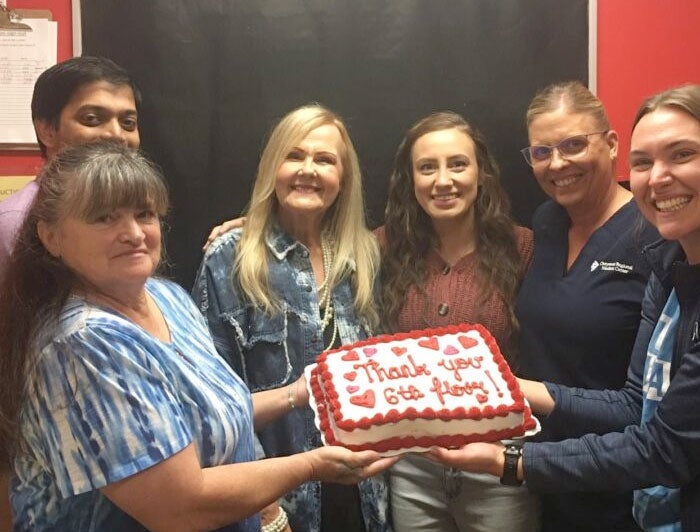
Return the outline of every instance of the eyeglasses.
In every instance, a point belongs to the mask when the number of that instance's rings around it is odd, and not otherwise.
[[[520,151],[529,165],[533,167],[546,164],[551,158],[555,149],[558,151],[561,158],[566,159],[585,155],[590,142],[588,138],[593,135],[606,134],[608,130],[578,135],[566,138],[554,145],[535,145],[524,148]]]

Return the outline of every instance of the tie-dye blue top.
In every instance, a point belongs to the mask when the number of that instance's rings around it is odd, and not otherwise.
[[[58,330],[41,350],[21,419],[22,446],[15,462],[15,476],[12,481],[11,498],[16,530],[117,531],[145,530],[142,526],[104,497],[98,489],[160,463],[193,442],[203,467],[253,460],[255,456],[252,422],[252,404],[248,389],[216,352],[206,325],[185,291],[172,282],[152,278],[145,286],[163,314],[171,335],[171,343],[160,341],[123,316],[109,309],[93,305],[78,297],[71,297],[60,314]],[[259,530],[259,518],[253,517],[224,529],[245,532]],[[162,497],[168,497],[168,487],[163,486]]]

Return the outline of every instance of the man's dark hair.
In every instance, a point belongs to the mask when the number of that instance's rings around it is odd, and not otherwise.
[[[41,74],[35,83],[31,107],[33,121],[41,120],[49,124],[54,128],[58,127],[61,112],[78,89],[87,84],[99,81],[105,81],[114,85],[125,85],[131,87],[138,112],[141,104],[141,94],[133,79],[129,75],[127,71],[109,59],[101,57],[84,56],[70,59],[52,66]],[[39,145],[43,155],[46,156],[46,146],[38,139]]]

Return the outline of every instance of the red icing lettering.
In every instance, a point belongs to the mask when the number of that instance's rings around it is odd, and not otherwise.
[[[401,386],[397,389],[389,387],[384,390],[384,396],[388,403],[394,405],[399,403],[400,399],[407,401],[414,401],[424,397],[424,394],[417,388],[413,385],[409,385],[408,387]]]
[[[363,394],[356,396],[350,397],[350,402],[355,405],[367,408],[373,408],[375,404],[375,393],[371,390],[366,390]]]
[[[435,337],[429,337],[431,338],[423,339],[418,341],[418,345],[422,347],[428,348],[434,350],[439,350],[439,346],[438,339]]]
[[[353,368],[357,370],[364,370],[368,379],[369,383],[375,383],[375,378],[382,382],[385,380],[394,380],[431,374],[425,364],[417,364],[414,360],[412,355],[408,355],[407,358],[408,363],[397,366],[390,366],[386,368],[382,366],[374,359],[358,364],[354,364]]]
[[[462,380],[461,371],[470,367],[477,369],[481,368],[483,356],[477,356],[475,357],[443,359],[438,362],[438,365],[443,367],[447,370],[453,372],[455,380],[460,381]]]
[[[483,382],[475,382],[460,384],[451,384],[447,381],[440,381],[436,376],[432,380],[432,386],[430,389],[431,392],[435,392],[441,404],[445,405],[445,396],[449,396],[460,397],[464,395],[472,395],[475,391],[479,391],[482,393],[477,395],[477,401],[483,402],[479,399],[478,395],[484,395],[487,397],[488,392],[484,387]]]

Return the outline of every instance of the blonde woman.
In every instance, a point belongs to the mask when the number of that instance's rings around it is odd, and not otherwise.
[[[221,236],[208,249],[195,282],[193,294],[207,320],[219,352],[254,392],[279,388],[276,401],[290,412],[257,434],[267,457],[295,454],[321,445],[303,382],[303,371],[323,350],[369,337],[378,321],[372,293],[380,259],[376,241],[365,225],[361,178],[357,156],[344,124],[334,113],[319,105],[308,105],[292,111],[277,124],[264,148],[244,226]],[[358,489],[309,482],[288,494],[282,502],[293,530],[387,530],[387,494],[383,478],[370,478],[360,484]]]

